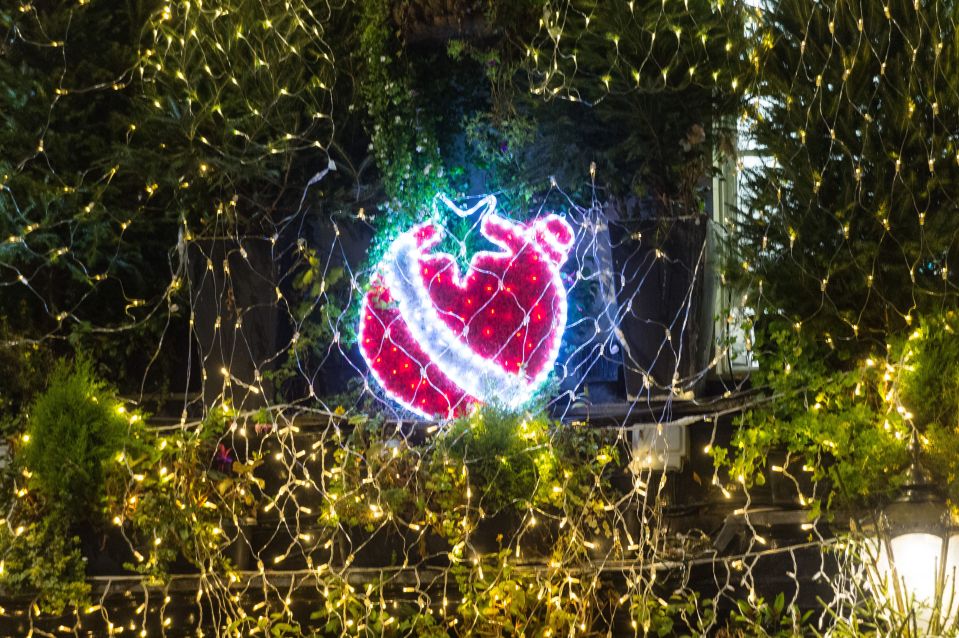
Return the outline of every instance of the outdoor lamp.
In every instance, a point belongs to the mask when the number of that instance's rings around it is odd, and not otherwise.
[[[904,615],[913,617],[909,624],[922,635],[936,635],[955,623],[959,606],[959,592],[956,588],[956,578],[959,567],[959,530],[954,526],[944,497],[933,483],[930,475],[920,463],[918,437],[914,436],[911,446],[912,459],[907,470],[907,480],[895,500],[880,513],[876,531],[878,536],[871,542],[880,594],[885,602]]]

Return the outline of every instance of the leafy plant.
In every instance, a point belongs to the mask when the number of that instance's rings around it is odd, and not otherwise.
[[[769,343],[773,345],[763,359],[762,367],[755,378],[758,385],[766,387],[771,394],[770,402],[748,411],[736,420],[737,429],[728,447],[712,447],[711,452],[718,467],[725,468],[737,485],[764,484],[769,452],[774,450],[785,451],[791,461],[785,472],[803,472],[806,467],[813,482],[824,482],[826,506],[876,503],[896,488],[902,477],[898,470],[906,459],[906,444],[910,430],[900,413],[886,400],[892,387],[884,359],[866,358],[852,371],[836,370],[818,347],[793,328],[780,323],[770,327]],[[818,509],[820,502],[806,493],[807,503]]]
[[[226,220],[231,227],[272,233],[275,217],[302,197],[298,186],[309,180],[315,165],[328,166],[328,150],[333,141],[334,53],[324,31],[339,18],[313,9],[305,3],[233,1],[222,3],[218,11],[197,10],[176,4],[156,5],[144,27],[145,43],[138,67],[143,79],[137,101],[139,120],[143,125],[132,146],[141,171],[155,180],[150,196],[193,224],[202,220],[211,229]],[[338,39],[348,48],[346,29]],[[149,142],[158,143],[161,153],[149,147]],[[179,37],[187,31],[192,37]]]
[[[515,414],[493,407],[484,406],[452,422],[438,443],[438,453],[434,462],[462,467],[470,484],[477,487],[476,504],[491,516],[509,508],[524,510],[533,505],[548,502],[548,493],[558,469],[558,461],[548,448],[549,422],[545,414],[525,413]]]
[[[91,362],[83,357],[71,363],[62,360],[51,373],[47,389],[34,400],[14,458],[16,474],[8,473],[4,483],[14,495],[0,535],[0,586],[35,592],[42,608],[56,613],[64,607],[84,605],[89,588],[78,534],[101,536],[111,522],[127,537],[136,562],[128,566],[157,580],[164,580],[172,562],[182,556],[194,565],[225,571],[233,568],[222,552],[236,537],[238,522],[254,513],[259,482],[252,473],[261,461],[256,455],[241,461],[219,441],[228,428],[228,414],[218,411],[196,429],[179,430],[163,436],[144,426],[142,414],[127,409],[110,386],[94,375]]]
[[[0,590],[9,595],[33,594],[37,604],[44,613],[58,614],[68,607],[80,607],[89,600],[90,586],[86,579],[86,562],[80,551],[78,539],[67,529],[59,518],[37,510],[38,504],[22,502],[12,513],[14,517],[10,525],[0,525],[0,559],[4,568],[0,572]]]
[[[440,638],[449,634],[440,626],[440,622],[421,601],[417,603],[394,601],[392,605],[383,600],[371,604],[340,578],[330,577],[324,584],[325,598],[323,605],[310,614],[311,621],[320,622],[320,632],[308,635],[339,636],[355,636],[365,638],[384,637],[391,638],[409,637]],[[382,586],[382,582],[375,582],[374,586]]]
[[[167,252],[176,243],[178,211],[161,211],[144,197],[144,188],[154,181],[142,172],[156,149],[132,151],[129,146],[137,120],[137,93],[131,72],[138,59],[137,37],[154,2],[135,2],[118,7],[105,2],[86,2],[82,5],[56,4],[25,12],[10,4],[0,8],[0,27],[6,35],[0,54],[0,174],[0,236],[18,238],[0,247],[4,290],[0,303],[6,334],[0,349],[20,340],[49,357],[64,353],[64,345],[95,353],[102,372],[125,372],[110,378],[115,384],[137,386],[136,374],[147,364],[142,355],[153,351],[167,318],[147,311],[163,300],[170,281]],[[156,369],[169,364],[167,357],[159,357]],[[23,273],[22,282],[12,273]]]
[[[103,506],[107,493],[106,485],[118,477],[111,460],[128,445],[127,434],[141,419],[137,412],[127,415],[113,388],[95,377],[90,359],[81,358],[71,362],[62,359],[53,369],[45,390],[36,397],[29,409],[25,429],[19,438],[11,469],[17,473],[5,476],[5,485],[13,495],[0,538],[0,554],[7,567],[0,576],[0,584],[36,593],[39,603],[45,610],[57,612],[67,605],[79,605],[85,601],[89,586],[84,582],[85,566],[77,536],[82,530],[97,530],[104,523]]]
[[[412,445],[398,428],[386,424],[382,418],[368,418],[359,416],[347,421],[353,430],[344,437],[343,444],[333,451],[332,457],[337,469],[325,486],[332,501],[331,507],[321,522],[336,525],[342,523],[372,531],[389,519],[395,519],[405,524],[422,522],[424,518],[423,470],[421,461],[424,451]]]
[[[737,115],[750,75],[746,61],[752,41],[742,38],[746,16],[742,2],[720,4],[706,0],[694,0],[672,7],[653,0],[620,3],[579,0],[571,3],[546,3],[541,14],[539,33],[530,42],[527,49],[534,70],[531,89],[545,100],[566,99],[572,104],[567,112],[575,118],[593,122],[589,129],[563,131],[568,134],[558,139],[578,139],[578,151],[597,163],[597,172],[625,213],[634,207],[625,205],[629,199],[648,198],[656,204],[659,214],[692,214],[699,211],[703,197],[702,182],[711,172],[712,153],[729,150],[727,119]]]
[[[793,466],[806,466],[813,481],[825,483],[826,506],[876,505],[899,486],[903,478],[901,470],[908,459],[906,448],[914,429],[920,433],[926,462],[955,499],[959,495],[959,316],[953,311],[924,316],[908,337],[893,337],[884,351],[863,358],[850,370],[837,369],[831,358],[803,332],[779,322],[768,326],[767,342],[770,346],[754,379],[772,393],[771,401],[740,416],[729,448],[717,447],[710,450],[718,466],[726,468],[730,476],[743,484],[762,483],[768,468],[766,458],[771,450],[785,451],[793,460]]]
[[[954,310],[923,316],[917,328],[907,337],[892,340],[888,358],[893,366],[896,405],[922,435],[924,462],[943,484],[954,503],[959,497],[959,401],[959,316]]]
[[[114,525],[120,526],[128,538],[135,560],[129,567],[158,581],[165,581],[171,564],[181,556],[194,566],[226,572],[237,567],[230,563],[226,549],[232,542],[244,542],[240,528],[243,522],[254,516],[262,482],[253,472],[263,461],[257,453],[242,461],[222,440],[229,429],[232,415],[218,409],[194,429],[180,429],[164,436],[143,428],[133,431],[127,450],[110,460],[123,475],[123,479],[110,484],[105,508]]]
[[[438,115],[420,105],[411,81],[410,62],[391,25],[391,3],[387,0],[368,0],[360,4],[359,27],[359,50],[364,76],[358,87],[370,118],[369,128],[372,147],[387,198],[387,210],[376,218],[377,236],[369,255],[370,263],[377,263],[382,252],[398,232],[404,231],[428,212],[435,194],[449,191],[443,163],[433,129]]]
[[[951,131],[959,129],[959,93],[955,89],[959,47],[954,3],[902,1],[863,4],[850,0],[826,4],[796,0],[769,2],[756,31],[757,97],[750,130],[759,154],[768,160],[747,174],[739,248],[727,271],[748,287],[761,280],[762,294],[754,301],[759,310],[802,325],[810,340],[859,357],[887,340],[888,335],[907,333],[918,316],[955,304],[954,271],[948,264],[956,258],[954,192],[959,173]]]
[[[37,494],[50,514],[64,517],[64,526],[69,529],[81,523],[95,523],[102,519],[101,509],[108,462],[124,448],[130,424],[113,390],[94,376],[90,359],[81,358],[72,363],[61,361],[54,369],[48,381],[48,387],[31,405],[22,443],[17,452],[17,460],[29,476],[27,483]]]
[[[726,630],[728,636],[758,636],[774,638],[787,638],[802,634],[803,629],[812,615],[812,611],[801,612],[797,607],[787,607],[785,603],[785,595],[781,591],[771,602],[757,596],[754,600],[739,600],[730,617]]]
[[[631,595],[629,609],[633,626],[647,636],[682,636],[707,635],[717,622],[714,600],[701,598],[695,591],[676,590],[667,599],[656,595],[647,588],[645,591],[637,591]]]
[[[467,635],[490,636],[546,636],[574,634],[591,630],[602,622],[602,611],[599,606],[586,603],[596,584],[570,580],[557,571],[536,576],[525,572],[511,562],[511,550],[504,548],[498,552],[469,563],[454,565],[450,571],[455,575],[462,599],[458,608]],[[562,599],[566,604],[558,605],[553,602]]]
[[[897,338],[891,345],[890,359],[896,364],[896,392],[898,402],[912,414],[912,421],[920,427],[937,426],[955,431],[959,426],[959,313],[951,311],[923,316],[918,327],[905,338]]]
[[[13,332],[6,317],[0,317],[0,348],[0,370],[17,371],[7,376],[0,388],[0,437],[22,432],[28,412],[27,408],[37,393],[45,387],[45,381],[56,361],[51,351],[26,341],[18,342],[16,337],[20,336]],[[20,311],[26,313],[26,309],[21,306]]]

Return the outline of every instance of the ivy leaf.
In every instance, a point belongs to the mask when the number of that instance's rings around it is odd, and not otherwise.
[[[218,482],[217,487],[217,492],[222,496],[226,494],[233,486],[234,482],[233,479],[226,478]]]
[[[258,458],[247,462],[241,462],[237,461],[232,464],[232,469],[233,473],[238,475],[249,474],[263,463],[263,458]]]
[[[331,287],[337,284],[342,278],[345,272],[344,267],[334,267],[329,270],[326,274],[325,279],[327,288]]]

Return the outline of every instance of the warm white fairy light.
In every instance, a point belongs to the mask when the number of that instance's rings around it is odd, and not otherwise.
[[[271,416],[275,421],[273,425],[275,429],[261,438],[252,421],[241,420],[234,433],[224,440],[237,448],[263,454],[268,461],[284,473],[284,483],[261,504],[263,512],[283,512],[278,527],[290,526],[290,545],[272,559],[284,564],[299,555],[310,553],[308,546],[315,542],[330,551],[344,540],[344,533],[339,531],[326,538],[314,529],[315,520],[311,508],[299,500],[301,495],[318,493],[323,496],[322,507],[315,512],[340,525],[335,508],[337,503],[353,501],[366,508],[377,530],[389,530],[394,521],[396,525],[404,525],[410,530],[418,533],[434,524],[436,518],[442,518],[444,513],[431,512],[433,523],[427,517],[413,522],[390,518],[395,514],[381,501],[375,500],[367,506],[367,499],[370,494],[377,494],[387,486],[383,476],[379,476],[372,482],[363,484],[363,489],[349,489],[342,495],[328,490],[329,480],[338,474],[339,467],[331,469],[325,463],[324,455],[328,450],[343,449],[345,445],[342,440],[329,433],[322,433],[309,454],[305,452],[293,436],[293,432],[281,433],[289,420],[309,415],[314,415],[333,421],[357,416],[350,406],[346,407],[346,416],[333,412],[334,406],[318,408],[312,403],[305,409],[303,405],[291,406],[271,406]],[[548,559],[548,566],[557,572],[555,577],[538,575],[516,579],[527,586],[531,597],[535,596],[550,600],[557,609],[565,605],[572,607],[578,623],[580,617],[592,618],[585,610],[589,599],[599,597],[598,591],[587,573],[575,570],[565,557]],[[344,608],[347,601],[358,602],[360,611],[357,617],[346,617],[352,613],[342,612],[343,623],[358,632],[361,626],[365,629],[373,611],[380,609],[380,603],[376,601],[377,591],[364,586],[367,591],[357,594],[344,584],[345,574],[331,576],[334,559],[320,555],[310,569],[310,573],[316,575],[315,584],[299,584],[299,588],[313,588],[327,600],[334,600],[334,607]],[[417,336],[424,338],[427,344],[442,344],[436,353],[438,360],[448,351],[455,355],[450,357],[454,366],[451,370],[458,378],[478,378],[471,388],[479,398],[488,398],[492,396],[492,389],[512,379],[495,370],[485,370],[483,361],[468,358],[469,352],[456,352],[451,349],[458,341],[441,327],[438,332],[424,332]],[[241,618],[251,611],[267,622],[272,611],[281,614],[289,612],[289,607],[296,596],[296,588],[291,591],[280,591],[271,579],[276,575],[261,564],[255,574],[270,600],[246,609],[239,607],[230,613]],[[682,77],[684,82],[708,80],[708,71],[703,71],[703,66],[689,65],[686,74],[677,60],[672,60],[660,67],[627,69],[627,83],[635,85],[654,82],[661,84]],[[592,535],[584,533],[585,525],[578,512],[564,512],[558,523],[531,508],[524,524],[526,530],[533,528],[539,530],[555,524],[562,533],[569,533],[575,540],[576,551],[587,549],[596,550],[599,544]],[[190,281],[182,270],[175,275],[167,289],[154,299],[128,298],[122,302],[129,312],[170,312],[178,297],[172,293],[189,287]],[[155,66],[148,66],[149,71],[167,75],[182,84],[196,83],[200,80],[176,66],[175,48],[163,47],[163,38],[158,37],[159,47],[155,44],[143,53]],[[630,595],[649,601],[655,600],[653,586],[657,579],[656,571],[646,573],[644,559],[640,558],[627,569],[634,571],[635,579],[627,579],[629,593],[619,600],[619,605],[628,605]],[[234,46],[233,41],[255,48],[261,45],[260,34],[270,32],[264,25],[245,25],[242,29],[219,35],[213,41],[210,52]],[[525,558],[529,555],[528,546],[525,541],[521,549],[519,541],[509,548],[510,561],[479,563],[475,565],[476,575],[492,578],[517,569],[514,557],[520,555]],[[457,512],[453,515],[456,521],[462,520],[464,529],[474,525],[476,519],[480,517],[476,508],[481,507],[481,497],[487,486],[476,484],[468,476],[464,482],[468,505],[465,512]],[[315,147],[318,143],[322,149],[323,144],[316,140],[306,139],[297,132],[284,130],[277,134],[276,139],[259,149],[263,156],[277,155],[284,146],[301,145]],[[628,497],[631,505],[648,506],[657,511],[662,502],[658,500],[654,481],[648,482],[638,475],[633,483],[634,488]],[[456,615],[457,602],[461,594],[454,585],[443,589],[441,595],[424,593],[425,602],[421,608],[426,609],[441,607],[443,615]],[[19,229],[14,227],[6,245],[12,250],[31,249],[39,234],[48,230],[43,224],[29,224]],[[134,467],[130,465],[131,481],[138,484],[153,480],[159,475],[164,479],[177,480],[175,469],[170,469],[163,465],[149,468]],[[205,179],[215,175],[223,169],[213,161],[207,160],[197,165],[196,172],[183,181],[182,189],[192,191]],[[723,499],[737,499],[749,491],[744,476],[734,478],[735,490],[716,476],[713,480],[713,489]],[[190,7],[189,11],[210,12],[218,10],[193,1],[193,3],[170,3],[158,17],[165,23],[174,23],[186,7]],[[660,555],[664,549],[661,540],[652,540],[649,530],[643,530],[635,540],[631,537],[627,545],[632,552],[642,548],[654,555]],[[206,383],[222,383],[225,379],[235,392],[240,387],[252,394],[265,394],[259,385],[248,385],[242,380],[230,374],[231,364],[223,365],[222,378],[206,379]],[[11,269],[9,283],[18,286],[26,286],[32,294],[40,294],[39,279],[30,271]],[[598,498],[603,502],[596,508],[609,514],[617,531],[627,529],[627,518],[612,506],[612,500],[603,495]],[[72,246],[44,247],[46,257],[63,261],[82,258]],[[670,24],[664,33],[670,40],[690,37],[701,38],[702,44],[708,43],[706,34],[693,33],[687,28]],[[559,36],[562,30],[559,21],[560,11],[554,11],[544,19],[544,29],[550,30],[550,39],[557,44],[563,41]],[[543,379],[534,379],[529,385],[531,389],[521,388],[506,394],[506,403],[519,404],[534,391]],[[612,93],[623,78],[612,70],[593,79],[594,84],[604,87]],[[223,601],[229,599],[220,588],[222,584],[214,583],[198,588],[197,596],[209,601],[222,596]],[[90,271],[88,277],[91,286],[106,286],[119,281],[114,273]],[[153,202],[163,194],[160,185],[152,180],[146,180],[135,188]],[[58,308],[50,308],[49,317],[66,324],[83,321],[81,315]],[[137,230],[141,225],[140,217],[124,215],[113,224],[128,234]],[[813,279],[828,303],[830,294],[834,294],[835,280],[816,275]],[[526,54],[535,60],[547,60],[553,57],[554,47],[529,47]],[[229,516],[224,516],[220,524],[207,528],[214,537],[228,536],[235,527],[228,526]],[[610,47],[619,56],[627,37],[624,25],[623,31],[611,34]],[[352,302],[356,302],[355,294],[365,277],[364,273],[347,272],[345,276],[348,280],[353,295]],[[415,549],[408,546],[396,547],[396,552],[414,568],[418,560]],[[286,87],[278,84],[274,87],[277,97],[284,99],[303,95],[285,81]],[[290,314],[290,295],[277,287],[274,293],[282,312]],[[94,197],[93,201],[83,199],[78,208],[88,215],[102,209],[104,205]],[[390,454],[391,462],[401,463],[408,459],[412,453],[410,449],[393,447]],[[543,489],[558,500],[563,500],[564,482],[544,484]],[[546,95],[560,96],[565,92],[565,87],[548,82],[538,89]],[[291,10],[290,15],[311,25],[314,16],[300,11],[316,11],[303,5],[297,10]],[[429,309],[423,302],[422,289],[413,289],[405,302]],[[586,285],[582,278],[582,255],[576,255],[574,287]],[[906,408],[895,405],[893,394],[886,394],[890,409],[900,417],[908,419]],[[197,425],[190,422],[191,417],[185,400],[179,425],[186,430]],[[333,247],[328,254],[318,256],[323,266],[334,266],[337,248]],[[196,507],[201,510],[214,511],[217,507],[216,503],[209,501],[202,504],[180,504],[181,508]],[[928,166],[938,174],[944,170],[941,158],[929,157]],[[654,253],[660,262],[676,259],[667,250],[656,249]],[[235,214],[235,208],[224,203],[216,218],[225,219],[230,213]],[[734,86],[741,79],[724,75],[720,78],[718,71],[715,80]],[[820,497],[816,494],[798,493],[798,499],[802,505]],[[283,50],[295,58],[303,53],[302,48],[284,45]],[[216,324],[221,331],[239,329],[224,318]],[[113,520],[116,525],[130,525],[126,511],[121,515],[115,515]],[[36,152],[47,153],[50,145],[41,138],[36,142]],[[857,318],[850,318],[849,331],[857,335],[861,332]],[[330,350],[346,351],[347,346],[336,337]],[[715,426],[714,422],[714,435],[703,449],[707,455],[715,449]],[[801,239],[800,231],[790,228],[788,244]],[[836,227],[845,236],[849,236],[856,231],[847,224]],[[767,534],[756,533],[752,538],[758,544],[771,540]],[[885,215],[876,222],[889,230],[895,227]],[[752,568],[749,561],[745,560],[736,564],[749,576]],[[755,261],[743,261],[743,271],[756,272]],[[798,131],[804,143],[813,140],[811,130]],[[239,232],[221,225],[218,230],[229,236],[238,236]],[[570,632],[586,631],[587,624],[584,620],[582,624],[571,625]],[[941,281],[948,283],[948,268],[944,265],[938,275]],[[864,286],[872,286],[874,274],[863,273]],[[29,490],[19,488],[15,495],[19,498],[30,498]],[[230,574],[229,582],[244,582],[247,576]],[[18,525],[10,530],[16,535],[26,534],[29,530]],[[7,176],[0,175],[0,196],[5,193]],[[784,465],[773,471],[786,477],[791,466]],[[292,346],[302,342],[302,332],[297,331],[292,339]],[[276,248],[282,247],[282,242],[277,239],[280,234],[274,234],[270,243]],[[120,456],[117,460],[118,465],[132,464],[136,461]],[[125,84],[121,82],[109,82],[110,90],[120,90]],[[463,619],[454,616],[449,622],[449,626],[463,625]],[[747,588],[751,602],[756,603],[755,589],[751,585]],[[56,95],[66,95],[74,89],[59,86]],[[562,9],[568,8],[566,2],[550,2],[551,7]],[[506,604],[510,595],[498,594],[497,604]],[[866,167],[854,171],[857,182],[862,180],[861,172],[869,173]],[[331,321],[339,329],[344,328],[340,323],[345,317],[332,317]],[[329,82],[320,80],[317,86],[321,91],[328,91]],[[163,615],[163,624],[178,623],[178,619]],[[207,136],[199,136],[199,143],[209,146],[212,142]],[[918,222],[921,227],[928,223],[924,213],[919,213]],[[261,61],[266,57],[263,50],[255,50],[256,60]],[[327,299],[328,289],[324,280],[320,299]],[[304,372],[303,379],[312,385],[317,379]],[[367,213],[361,212],[357,217],[362,221],[374,214],[372,210]],[[212,70],[204,70],[199,75],[203,77],[212,77],[216,75]],[[437,426],[431,425],[426,428],[426,433],[430,435],[436,434]],[[803,531],[815,532],[810,522],[801,525]],[[795,322],[797,331],[807,330],[802,320]],[[561,78],[557,72],[550,72],[549,81],[557,81]],[[390,614],[385,622],[390,625],[394,624],[398,616]],[[317,108],[317,121],[330,117]],[[670,341],[676,337],[670,334],[669,339],[664,338],[663,347],[672,347]],[[574,590],[569,577],[580,579],[580,585]],[[208,272],[222,272],[211,260]],[[930,106],[935,117],[939,117],[940,105]],[[138,553],[134,557],[141,562],[152,558]],[[168,107],[158,99],[155,107],[160,111]],[[581,100],[572,90],[566,97],[571,100]],[[347,553],[353,559],[361,551],[354,548]],[[909,311],[902,319],[907,322],[912,321],[913,313]],[[186,242],[192,241],[193,237],[187,229],[184,236]],[[810,473],[815,468],[808,464],[803,467],[803,472]],[[901,433],[893,432],[896,426],[890,424],[888,429],[890,436]],[[246,538],[247,531],[239,529],[235,535]],[[256,448],[266,439],[272,447]],[[647,377],[647,388],[653,389],[655,382]],[[818,404],[820,413],[829,408],[827,404]],[[394,270],[392,276],[396,278],[401,276],[403,270]],[[163,34],[168,27],[161,25],[156,33]],[[229,413],[232,409],[224,403],[222,409],[224,413]],[[265,108],[263,104],[253,104],[250,108],[259,109]],[[144,606],[137,613],[153,613]],[[236,137],[241,139],[246,132],[238,130]],[[131,134],[137,132],[137,126],[130,125]],[[31,12],[29,5],[24,4],[24,13]],[[251,111],[251,117],[258,117],[262,114]],[[841,343],[841,338],[837,333],[834,342]],[[857,386],[854,396],[864,391]],[[896,159],[897,170],[904,165]],[[552,180],[552,188],[558,188],[556,180]],[[239,598],[234,595],[233,602],[238,605]],[[629,3],[630,13],[634,11],[633,3]],[[249,260],[249,256],[243,252],[242,259]],[[0,259],[6,259],[6,253],[0,253]],[[751,508],[747,506],[742,511],[747,514]],[[229,267],[222,269],[229,277]],[[273,22],[269,28],[277,28],[277,23]],[[556,358],[556,353],[551,351],[551,359]],[[158,536],[154,542],[164,543]],[[626,64],[617,57],[617,64]],[[553,346],[560,347],[558,338]],[[63,196],[72,195],[66,189]],[[605,460],[597,459],[598,463],[605,464]],[[21,442],[30,443],[25,436]],[[140,635],[147,635],[144,627]],[[239,73],[235,70],[226,77]],[[595,168],[590,171],[595,179]],[[311,394],[312,400],[319,389]],[[890,372],[890,382],[895,375]],[[364,449],[363,454],[373,454]],[[103,173],[110,176],[110,169]],[[145,619],[141,626],[147,627]],[[212,17],[212,12],[203,14]],[[139,501],[135,500],[130,505],[135,505]],[[335,232],[339,238],[339,227]],[[564,303],[564,314],[568,310]],[[318,32],[316,37],[320,38],[322,34]],[[194,327],[192,316],[190,326]],[[589,16],[584,19],[589,24]],[[644,241],[640,236],[636,241]],[[402,256],[395,255],[397,261]],[[167,598],[163,604],[171,602]],[[270,402],[271,396],[264,399]],[[407,406],[414,410],[416,406]],[[135,423],[131,416],[131,425]],[[7,249],[0,246],[0,251]],[[560,289],[565,289],[561,282]],[[707,475],[705,482],[710,482]],[[326,590],[333,587],[332,592]]]

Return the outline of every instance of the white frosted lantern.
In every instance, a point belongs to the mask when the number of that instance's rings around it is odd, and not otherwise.
[[[880,513],[878,535],[870,544],[878,578],[877,588],[880,599],[908,619],[912,631],[924,636],[934,636],[956,628],[959,609],[959,591],[956,578],[959,571],[959,530],[952,523],[946,502],[916,459],[908,469],[908,480],[897,499]]]

